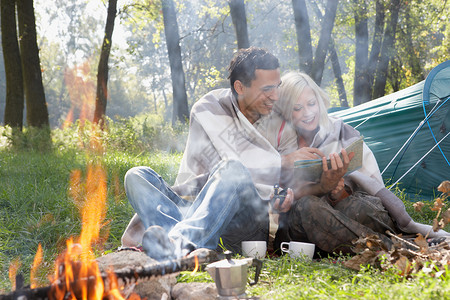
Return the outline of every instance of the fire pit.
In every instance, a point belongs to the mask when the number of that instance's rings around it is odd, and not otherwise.
[[[103,167],[98,165],[88,165],[85,185],[81,185],[81,171],[73,171],[71,178],[71,190],[75,203],[80,207],[82,226],[81,234],[75,243],[71,237],[67,242],[66,250],[56,259],[54,274],[48,286],[42,287],[36,287],[32,275],[30,287],[23,287],[22,280],[14,274],[10,274],[10,277],[16,277],[16,289],[9,294],[0,295],[0,300],[7,299],[93,299],[139,299],[139,296],[131,294],[133,285],[153,278],[186,270],[196,270],[199,264],[207,263],[215,259],[209,255],[213,252],[207,250],[203,251],[199,250],[195,251],[195,255],[185,258],[147,265],[135,268],[126,268],[101,272],[95,259],[91,245],[99,241],[99,234],[106,212],[105,208],[107,191],[106,184],[106,173]],[[34,274],[35,269],[42,259],[42,250],[39,246],[31,274]]]
[[[66,273],[55,281],[49,286],[37,288],[24,288],[20,287],[9,294],[4,295],[0,295],[0,300],[27,299],[45,300],[64,299],[140,299],[139,296],[131,294],[133,287],[137,284],[151,279],[157,277],[189,270],[196,270],[200,264],[204,264],[216,260],[216,256],[212,255],[211,251],[200,249],[193,256],[151,264],[142,267],[132,268],[125,268],[118,270],[111,271],[91,275],[85,277],[71,276]],[[79,262],[73,263],[69,265],[74,269],[82,269]],[[76,275],[81,272],[76,271],[72,274]]]

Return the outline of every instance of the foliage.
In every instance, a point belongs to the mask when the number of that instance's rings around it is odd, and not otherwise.
[[[93,106],[95,97],[89,97],[90,104],[83,104],[85,100],[70,94],[69,90],[75,86],[82,89],[85,84],[95,86],[95,76],[106,13],[106,6],[100,2],[58,1],[48,2],[37,0],[35,5],[41,63],[51,127],[60,127],[73,112],[74,119],[82,117],[81,108]],[[160,1],[128,1],[120,7],[112,42],[107,114],[113,121],[145,112],[152,112],[163,115],[167,120],[171,118],[172,93],[169,63],[165,44]],[[202,95],[214,88],[227,87],[227,66],[236,48],[236,39],[227,1],[200,0],[196,1],[176,1],[183,65],[185,73],[188,102],[190,106]],[[388,93],[419,82],[439,63],[449,59],[450,28],[449,23],[450,2],[440,0],[420,1],[403,1],[397,28],[395,58],[391,65],[386,89]],[[266,48],[280,58],[282,72],[298,69],[298,56],[292,5],[290,1],[271,1],[245,0],[250,44]],[[333,33],[349,103],[352,103],[353,85],[355,70],[354,57],[355,51],[354,16],[355,1],[340,1]],[[313,47],[317,46],[321,26],[319,14],[323,15],[325,2],[306,1],[310,20]],[[327,61],[321,86],[335,99],[337,94],[331,63]],[[365,1],[368,15],[369,41],[372,41],[375,13],[375,1]],[[70,72],[75,74],[74,79],[69,79]],[[332,104],[339,105],[337,100]]]
[[[47,136],[49,133],[48,129],[44,130],[32,128],[25,128],[23,132],[18,132],[8,127],[1,127],[2,138],[3,136],[2,144],[16,150],[36,150],[40,151],[49,150],[50,146],[56,150],[63,151],[84,149],[88,149],[92,143],[93,138],[97,139],[104,147],[106,151],[122,151],[137,154],[150,151],[159,151],[180,152],[184,149],[184,145],[187,138],[187,126],[180,124],[173,126],[164,121],[162,115],[150,114],[142,114],[132,118],[125,119],[121,118],[115,122],[108,118],[106,121],[107,125],[105,130],[100,130],[100,128],[87,121],[83,123],[80,120],[64,129],[55,129],[51,131],[52,141],[52,145],[48,145]]]

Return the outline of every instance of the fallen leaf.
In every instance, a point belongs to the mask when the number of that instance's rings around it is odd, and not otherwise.
[[[421,251],[423,249],[428,249],[428,243],[423,235],[419,233],[417,237],[414,240],[415,244],[420,247]]]
[[[434,219],[433,220],[433,231],[436,232],[440,229],[442,228],[440,226],[437,218],[436,218]]]
[[[439,211],[444,205],[442,198],[438,197],[439,198],[436,198],[434,202],[434,206],[430,209],[433,211]]]
[[[378,264],[377,260],[378,256],[378,254],[374,251],[367,249],[366,250],[359,254],[354,256],[349,260],[344,262],[343,265],[348,268],[359,271],[362,264],[363,266],[368,265],[377,266]]]
[[[450,208],[446,210],[442,215],[442,221],[444,225],[444,226],[448,224],[449,222],[450,224]]]
[[[401,271],[401,274],[402,276],[409,275],[411,271],[411,263],[405,256],[401,256],[395,263],[394,265]]]
[[[444,181],[439,185],[437,189],[441,192],[446,194],[450,194],[450,181],[446,180],[447,181]]]
[[[424,203],[420,201],[413,204],[413,206],[415,211],[418,212],[422,212],[423,206],[424,208],[425,203]]]

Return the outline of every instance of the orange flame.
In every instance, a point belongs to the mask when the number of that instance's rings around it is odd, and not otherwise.
[[[30,272],[30,287],[32,288],[36,288],[37,286],[37,280],[35,275],[38,268],[42,261],[43,257],[43,252],[41,244],[39,243],[37,251],[35,256],[34,259],[31,271]]]
[[[9,267],[9,278],[11,283],[12,289],[13,290],[17,289],[16,288],[16,275],[18,270],[21,266],[21,263],[19,258],[15,258],[11,263]]]
[[[92,244],[98,242],[100,235],[101,224],[105,217],[106,213],[105,209],[107,192],[106,177],[106,173],[103,167],[99,165],[88,165],[84,191],[82,185],[81,171],[74,171],[71,176],[70,193],[78,202],[80,197],[84,197],[83,201],[77,203],[81,209],[82,230],[79,238],[75,244],[72,238],[67,241],[67,250],[57,258],[55,265],[55,271],[49,299],[81,299],[85,300],[116,299],[124,299],[121,294],[117,279],[113,271],[108,271],[107,277],[104,282],[92,249]]]
[[[195,266],[194,270],[190,273],[192,274],[196,273],[199,267],[199,263],[198,258],[197,256],[194,256]]]

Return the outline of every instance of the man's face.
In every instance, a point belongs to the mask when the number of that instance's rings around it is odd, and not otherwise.
[[[238,94],[238,103],[241,111],[253,125],[261,116],[269,114],[272,110],[274,102],[279,99],[278,92],[281,81],[279,69],[271,70],[255,69],[255,79],[251,81],[250,87],[245,86],[240,82],[237,81],[239,85],[239,88],[235,88]]]

